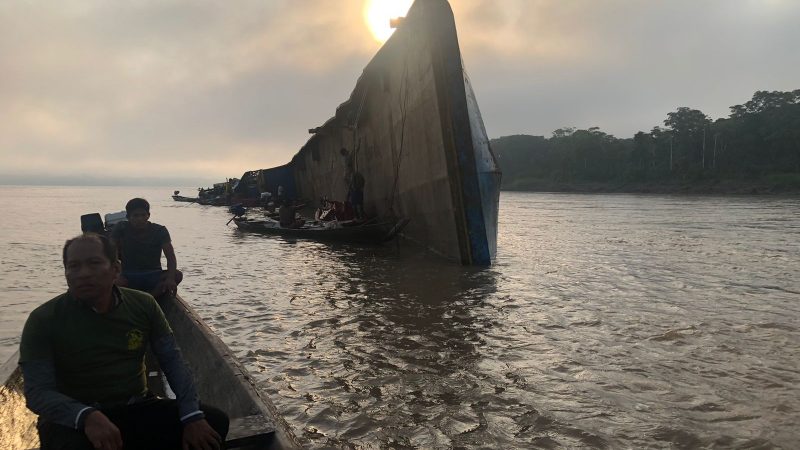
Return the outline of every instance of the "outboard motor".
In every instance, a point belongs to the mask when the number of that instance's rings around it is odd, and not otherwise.
[[[93,213],[89,214],[81,215],[81,229],[83,233],[90,232],[99,233],[101,234],[105,232],[105,228],[103,222],[99,213]]]
[[[127,215],[126,211],[119,211],[121,212],[111,213],[105,214],[105,226],[106,230],[111,231],[113,227],[122,222],[127,222]]]

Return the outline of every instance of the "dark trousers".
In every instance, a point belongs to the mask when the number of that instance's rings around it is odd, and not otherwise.
[[[111,408],[105,408],[101,410],[120,430],[125,450],[181,450],[183,424],[179,421],[179,414],[176,400],[153,398],[140,403]],[[94,450],[93,446],[84,433],[72,428],[39,420],[38,427],[42,450]],[[228,431],[229,421],[227,415],[217,408],[200,404],[201,408],[209,425],[224,439]]]

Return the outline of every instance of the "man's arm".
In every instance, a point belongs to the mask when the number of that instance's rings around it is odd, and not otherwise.
[[[180,350],[173,335],[170,333],[151,339],[151,347],[161,368],[164,372],[168,382],[178,401],[180,419],[184,424],[205,417],[199,407],[198,397],[190,370],[184,361]]]
[[[183,359],[179,348],[172,334],[168,333],[151,341],[151,346],[172,390],[176,394],[179,412],[179,418],[184,427],[182,439],[182,445],[184,449],[193,448],[199,448],[220,449],[222,438],[207,422],[203,413],[199,406],[199,402],[191,372]]]
[[[34,360],[21,363],[24,381],[24,391],[27,407],[32,411],[48,421],[78,430],[83,430],[84,423],[89,413],[97,410],[61,393],[57,390],[54,365],[51,360]]]
[[[163,244],[162,247],[163,252],[167,260],[167,272],[165,282],[165,287],[169,293],[174,293],[177,288],[176,278],[177,266],[177,261],[173,245],[172,245],[171,241]]]
[[[23,373],[26,402],[29,409],[47,421],[84,432],[91,443],[97,448],[122,449],[122,437],[119,430],[100,410],[84,404],[61,393],[56,389],[55,372],[53,362],[48,360],[35,360],[20,363]]]
[[[29,409],[48,421],[71,428],[81,430],[85,419],[93,408],[59,392],[57,385],[55,368],[53,342],[57,338],[52,335],[54,324],[58,323],[53,308],[44,305],[33,311],[25,322],[20,342],[20,356],[19,363],[22,369],[26,402]]]

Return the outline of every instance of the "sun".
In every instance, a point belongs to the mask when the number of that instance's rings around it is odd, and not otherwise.
[[[383,43],[391,36],[394,31],[390,26],[390,19],[405,16],[414,0],[367,0],[364,9],[364,18],[374,37],[378,42]]]

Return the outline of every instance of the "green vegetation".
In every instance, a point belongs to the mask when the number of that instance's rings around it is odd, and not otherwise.
[[[584,130],[565,128],[554,131],[551,137],[516,135],[491,140],[503,174],[503,190],[651,192],[714,192],[727,193],[800,192],[800,89],[790,92],[757,91],[746,104],[732,106],[730,116],[713,121],[699,110],[683,107],[667,114],[663,127],[657,125],[649,132],[638,132],[632,138],[618,139],[594,127]]]

